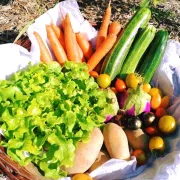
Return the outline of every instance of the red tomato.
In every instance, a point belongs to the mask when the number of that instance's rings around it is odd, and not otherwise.
[[[158,135],[159,134],[158,130],[156,126],[150,126],[146,128],[145,127],[145,132],[149,135],[153,136],[154,135]]]
[[[114,87],[110,87],[110,88],[116,95],[118,93],[117,89]]]
[[[159,107],[160,108],[157,108],[155,112],[155,116],[158,118],[160,118],[166,115],[167,115],[167,111],[163,108]]]
[[[117,91],[122,92],[126,90],[126,85],[124,81],[118,78],[117,79],[115,83],[115,86],[117,90]]]
[[[131,155],[136,157],[137,163],[138,165],[142,165],[146,164],[147,160],[147,157],[145,152],[141,149],[135,149],[132,153]]]

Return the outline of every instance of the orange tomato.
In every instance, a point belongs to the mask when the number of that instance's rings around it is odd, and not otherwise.
[[[145,152],[141,149],[135,149],[132,153],[131,155],[136,157],[137,163],[138,165],[142,165],[146,164],[147,160],[147,157]]]
[[[72,180],[93,180],[89,175],[81,173],[77,174],[72,177]]]
[[[162,98],[160,107],[165,108],[165,109],[169,107],[170,101],[170,96],[166,95],[168,96],[165,96]]]
[[[118,92],[122,92],[126,90],[126,85],[124,81],[118,78],[117,79],[115,83],[115,88],[116,88]]]
[[[150,104],[151,104],[151,108],[155,110],[156,109],[160,106],[161,102],[161,97],[159,93],[155,94],[154,96],[152,96]]]
[[[89,72],[90,76],[91,76],[95,78],[96,78],[100,75],[95,71],[91,71]]]
[[[156,95],[156,94],[160,94],[161,98],[162,97],[162,93],[160,89],[158,88],[151,88],[149,92],[149,95],[152,97]]]
[[[145,92],[148,93],[149,93],[149,92],[151,89],[151,85],[148,83],[144,83],[142,87]]]
[[[167,115],[167,113],[165,109],[161,107],[160,107],[156,109],[155,114],[156,117],[159,118],[164,117],[162,116]]]

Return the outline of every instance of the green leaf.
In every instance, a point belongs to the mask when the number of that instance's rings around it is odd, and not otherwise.
[[[60,167],[72,167],[75,154],[75,152],[78,142],[88,142],[92,131],[96,127],[103,126],[106,116],[110,114],[115,115],[117,112],[117,100],[112,92],[110,96],[108,91],[100,89],[94,78],[90,77],[86,63],[76,63],[67,61],[62,68],[57,62],[47,63],[40,63],[35,65],[29,64],[27,68],[16,73],[7,80],[0,81],[0,130],[4,137],[1,142],[2,145],[7,148],[7,152],[10,157],[21,165],[25,165],[31,162],[36,164],[42,171],[45,176],[51,178],[59,178],[68,175]],[[111,102],[112,98],[115,100]]]

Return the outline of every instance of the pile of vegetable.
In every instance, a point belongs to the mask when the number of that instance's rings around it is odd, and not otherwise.
[[[39,34],[34,31],[34,35],[39,45],[41,63],[33,66],[29,64],[28,68],[15,74],[8,80],[0,81],[0,132],[3,136],[0,144],[5,147],[8,155],[15,161],[24,166],[28,165],[31,161],[39,169],[43,176],[55,179],[69,175],[74,180],[86,178],[91,179],[88,174],[100,166],[111,158],[126,160],[130,160],[132,155],[136,157],[138,165],[147,164],[148,157],[155,153],[162,154],[166,148],[163,138],[167,135],[173,133],[176,129],[176,120],[167,113],[167,109],[170,105],[170,97],[162,94],[161,90],[151,85],[151,80],[163,57],[168,38],[168,34],[166,30],[161,30],[157,31],[153,25],[149,25],[149,21],[151,17],[151,11],[147,8],[142,8],[138,10],[122,30],[120,22],[114,21],[110,23],[111,15],[111,7],[109,2],[97,35],[96,47],[94,50],[91,44],[87,39],[85,34],[73,32],[69,14],[63,17],[61,27],[54,24],[46,25],[47,36],[49,44],[56,61],[54,61],[48,48]]]
[[[7,154],[15,161],[24,166],[31,162],[36,163],[43,172],[45,176],[55,178],[66,176],[66,172],[59,168],[63,166],[67,167],[72,166],[76,148],[78,141],[87,142],[94,127],[101,127],[108,114],[116,114],[115,109],[118,109],[113,105],[117,105],[116,98],[110,90],[99,89],[98,85],[89,74],[85,64],[77,64],[73,62],[66,62],[62,68],[56,61],[48,64],[41,63],[33,66],[29,65],[27,69],[14,74],[9,80],[0,81],[0,130],[4,137],[1,142],[1,145],[7,148]]]

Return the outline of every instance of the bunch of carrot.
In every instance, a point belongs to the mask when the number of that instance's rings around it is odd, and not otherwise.
[[[100,66],[103,59],[113,46],[121,29],[120,23],[116,21],[110,24],[111,12],[111,1],[109,1],[108,6],[105,11],[101,25],[97,35],[96,48],[94,51],[90,42],[89,42],[84,34],[80,32],[74,33],[71,23],[70,19],[69,14],[66,14],[65,18],[63,18],[62,29],[54,24],[46,25],[47,37],[53,53],[57,61],[62,65],[68,60],[76,62],[76,63],[87,62],[88,69],[91,75],[98,72],[98,66]],[[36,32],[33,33],[39,45],[40,49],[40,61],[47,63],[53,61],[49,51],[40,35]],[[96,70],[97,72],[90,72]]]

